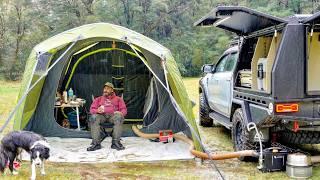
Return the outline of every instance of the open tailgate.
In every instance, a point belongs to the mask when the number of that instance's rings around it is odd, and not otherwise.
[[[247,35],[251,33],[271,26],[275,26],[283,23],[287,23],[287,21],[281,18],[276,17],[257,11],[248,8],[236,6],[220,6],[215,8],[209,13],[194,23],[194,26],[207,26],[212,25],[235,33],[241,35]]]
[[[319,24],[320,22],[320,12],[318,12],[309,17],[302,20],[301,23],[308,24]]]

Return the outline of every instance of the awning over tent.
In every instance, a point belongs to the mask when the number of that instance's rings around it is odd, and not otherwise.
[[[245,7],[233,6],[220,6],[215,8],[209,13],[194,23],[195,26],[206,26],[213,25],[226,30],[236,33],[240,35],[247,35],[251,33],[271,26],[275,26],[283,23],[287,23],[287,21],[281,18],[276,17],[257,11]]]

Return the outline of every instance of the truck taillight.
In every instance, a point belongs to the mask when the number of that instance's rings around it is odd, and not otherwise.
[[[293,104],[276,104],[276,112],[281,113],[294,112],[298,112],[299,110],[299,105],[295,103]]]

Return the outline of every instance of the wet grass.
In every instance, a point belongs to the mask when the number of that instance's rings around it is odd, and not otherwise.
[[[215,169],[212,161],[205,161],[202,163],[193,160],[183,161],[173,160],[175,161],[134,162],[103,163],[99,164],[51,163],[46,163],[46,176],[42,176],[38,174],[38,179],[42,180],[47,179],[51,180],[62,179],[116,179],[158,179],[218,179],[219,175]],[[226,179],[248,179],[252,180],[261,179],[289,179],[284,172],[270,173],[261,173],[256,167],[258,163],[246,162],[242,162],[236,159],[224,160],[214,162]],[[228,152],[233,151],[233,147],[229,131],[221,127],[213,127],[207,128],[199,127],[202,139],[210,151],[215,153],[220,152]],[[8,82],[0,80],[0,126],[6,118],[9,112],[14,106],[19,88],[19,82]],[[199,78],[184,78],[183,80],[186,86],[189,96],[196,104],[193,111],[198,119],[198,82]],[[0,176],[0,179],[18,180],[23,179],[27,179],[30,175],[29,162],[23,162],[18,176],[6,175]],[[320,179],[320,166],[316,165],[313,169],[313,175],[312,179]],[[12,126],[12,122],[6,130],[10,131]]]

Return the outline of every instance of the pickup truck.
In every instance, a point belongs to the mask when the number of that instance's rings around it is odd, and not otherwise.
[[[256,124],[265,146],[270,146],[270,142],[277,142],[295,144],[315,144],[320,143],[320,53],[320,12],[313,15],[296,15],[286,18],[279,18],[244,7],[232,6],[220,6],[215,8],[208,14],[195,22],[195,26],[214,26],[235,33],[240,39],[224,52],[217,63],[203,65],[202,71],[204,75],[199,82],[199,100],[200,106],[199,110],[200,126],[222,125],[231,130],[232,138],[235,150],[257,149],[257,133],[247,130],[247,124],[251,122]]]

